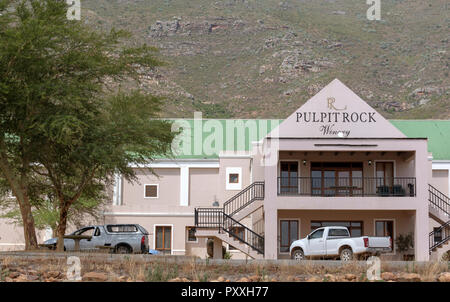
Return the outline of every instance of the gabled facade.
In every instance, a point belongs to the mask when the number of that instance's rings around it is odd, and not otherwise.
[[[305,236],[317,227],[329,225],[346,225],[353,236],[391,236],[394,240],[401,235],[414,234],[414,249],[407,252],[418,260],[438,259],[448,248],[450,203],[448,198],[450,187],[450,121],[388,121],[338,80],[334,80],[284,120],[176,120],[175,124],[182,133],[173,147],[177,155],[174,159],[161,158],[146,167],[136,167],[139,183],[130,184],[117,175],[110,208],[104,213],[103,223],[140,223],[150,232],[150,248],[175,255],[207,256],[206,240],[213,239],[214,257],[222,257],[221,246],[225,247],[235,259],[249,257],[254,258],[277,259],[289,258],[289,246],[292,241]],[[0,248],[5,249],[16,243],[18,238],[8,238],[10,226],[1,221],[0,226]],[[397,260],[402,258],[394,244],[394,252],[383,256]],[[147,171],[148,166],[152,168],[158,177]]]

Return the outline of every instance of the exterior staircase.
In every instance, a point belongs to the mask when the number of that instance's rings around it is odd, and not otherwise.
[[[250,257],[254,259],[262,259],[264,256],[264,237],[241,223],[239,222],[263,206],[264,194],[264,182],[254,182],[224,203],[223,208],[195,208],[195,215],[196,237],[216,237],[236,248]],[[240,230],[238,233],[236,230]]]
[[[239,222],[263,206],[264,194],[264,182],[255,182],[225,202],[223,208],[195,208],[195,216],[196,236],[201,237],[216,237],[241,251],[253,259],[262,259],[264,256],[264,237],[241,223]],[[429,233],[429,252],[432,260],[439,260],[443,254],[450,250],[450,198],[429,184],[429,216],[442,225]],[[239,228],[240,232],[234,231]]]
[[[430,217],[441,224],[441,226],[429,233],[429,252],[432,260],[440,260],[443,254],[450,250],[450,198],[441,192],[431,185],[429,185],[429,207],[430,209],[429,213]]]

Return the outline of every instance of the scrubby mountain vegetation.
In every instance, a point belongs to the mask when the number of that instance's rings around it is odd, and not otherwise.
[[[138,44],[144,42],[159,48],[161,59],[168,64],[156,72],[142,74],[144,88],[167,99],[165,115],[171,117],[191,117],[194,110],[202,111],[206,117],[237,118],[284,118],[332,80],[337,77],[388,118],[448,118],[450,114],[449,95],[449,8],[447,0],[381,0],[381,21],[369,21],[366,17],[368,6],[365,0],[237,0],[210,1],[206,0],[82,0],[81,20],[96,29],[103,30],[114,27],[132,32]]]

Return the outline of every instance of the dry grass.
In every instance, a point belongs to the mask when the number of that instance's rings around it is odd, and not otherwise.
[[[192,281],[199,281],[203,282],[216,280],[220,278],[224,280],[236,281],[246,278],[252,281],[305,281],[312,278],[324,281],[345,281],[345,274],[352,276],[352,281],[367,281],[366,272],[368,267],[366,263],[357,261],[345,263],[327,262],[312,262],[308,261],[297,263],[282,261],[277,263],[271,262],[254,262],[238,264],[226,261],[221,263],[205,261],[197,261],[185,258],[184,261],[174,261],[174,258],[168,257],[144,258],[128,256],[113,259],[84,256],[80,255],[81,267],[81,274],[83,275],[89,272],[99,272],[107,275],[109,281],[148,281],[152,282],[167,281],[177,278]],[[61,272],[61,282],[65,278],[68,267],[66,258],[45,257],[32,259],[23,257],[4,257],[0,256],[0,260],[3,277],[15,271],[25,274],[29,271],[36,271],[45,276],[45,272],[52,271]],[[449,265],[445,262],[431,262],[419,265],[414,262],[399,265],[392,262],[381,262],[381,272],[392,272],[399,275],[403,273],[416,273],[420,274],[422,281],[435,281],[440,273],[449,271]]]

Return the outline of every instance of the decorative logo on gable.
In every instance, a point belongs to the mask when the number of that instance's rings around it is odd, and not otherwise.
[[[348,111],[347,105],[341,108],[334,97],[327,97],[326,102],[328,111],[296,112],[296,122],[302,124],[315,125],[317,124],[319,132],[324,136],[350,137],[351,131],[351,127],[360,124],[365,124],[376,123],[375,117],[376,113],[375,111],[369,112],[364,111],[360,112],[356,111]]]
[[[347,106],[346,105],[343,109],[339,109],[334,106],[335,101],[336,101],[334,97],[328,97],[327,99],[328,105],[328,109],[333,110],[340,111],[347,110]]]

